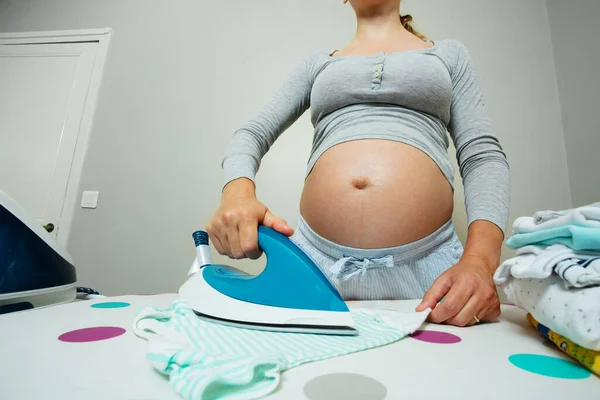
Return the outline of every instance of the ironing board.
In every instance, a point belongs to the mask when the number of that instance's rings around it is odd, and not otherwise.
[[[463,399],[467,398],[506,399],[533,399],[596,398],[600,393],[600,378],[593,375],[583,379],[561,379],[535,374],[516,367],[508,359],[512,354],[529,353],[568,359],[565,355],[544,341],[528,323],[524,311],[505,304],[499,323],[463,328],[425,324],[421,333],[384,347],[305,365],[283,372],[280,388],[266,399],[272,400],[307,399],[304,389],[318,380],[321,390],[334,394],[343,375],[330,375],[344,373],[356,379],[369,379],[387,392],[386,399]],[[131,332],[132,321],[139,310],[148,305],[167,309],[177,297],[174,293],[148,296],[124,296],[83,301],[32,311],[0,315],[0,398],[7,399],[178,399],[165,377],[155,372],[145,358],[147,343]],[[406,312],[413,311],[418,301],[351,302],[350,307],[395,309]],[[89,341],[103,335],[115,337],[97,341]],[[81,331],[81,328],[105,327],[101,329]]]

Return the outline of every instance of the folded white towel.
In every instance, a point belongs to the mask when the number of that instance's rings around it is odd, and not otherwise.
[[[573,209],[559,210],[545,210],[534,213],[533,217],[523,217],[528,219],[531,218],[531,223],[538,225],[559,219],[560,221],[556,225],[546,226],[551,227],[573,224],[578,225],[576,222],[587,221],[600,221],[600,201],[589,205]],[[527,233],[531,231],[523,231]]]

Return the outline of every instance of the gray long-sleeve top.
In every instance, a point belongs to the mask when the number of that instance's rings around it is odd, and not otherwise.
[[[365,56],[336,56],[326,51],[316,52],[302,62],[259,113],[236,131],[223,161],[224,185],[235,179],[243,177],[254,180],[262,158],[280,135],[310,108],[314,134],[313,144],[306,172],[307,177],[320,156],[330,147],[343,142],[361,139],[385,139],[406,143],[422,151],[432,158],[452,186],[455,171],[448,155],[448,131],[457,150],[457,160],[463,181],[468,223],[478,220],[489,220],[505,232],[509,213],[509,166],[501,145],[493,132],[470,55],[462,43],[455,40],[441,40],[429,48]]]

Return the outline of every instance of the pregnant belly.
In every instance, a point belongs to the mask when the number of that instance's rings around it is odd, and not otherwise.
[[[336,145],[325,152],[319,159],[305,182],[300,208],[303,217],[313,230],[327,239],[341,245],[368,249],[399,246],[422,238],[434,232],[451,218],[453,210],[453,194],[450,184],[430,157],[412,146],[387,140],[356,140]]]

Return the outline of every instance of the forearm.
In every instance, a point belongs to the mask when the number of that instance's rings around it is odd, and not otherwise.
[[[491,275],[495,272],[499,264],[503,240],[508,218],[510,199],[509,170],[505,159],[496,154],[479,160],[468,166],[473,167],[466,169],[464,178],[465,196],[469,228],[463,258],[474,260],[477,264],[482,265]]]
[[[470,226],[474,221],[483,220],[488,221],[496,225],[504,232],[506,229],[509,216],[510,202],[510,177],[508,164],[504,156],[496,151],[486,151],[481,149],[479,153],[461,162],[462,167],[461,174],[463,178],[464,194],[468,223]]]
[[[468,229],[468,234],[463,257],[469,259],[478,261],[476,262],[483,266],[492,274],[496,271],[500,261],[501,249],[504,236],[502,231],[496,224],[483,220],[478,220],[471,223]]]

